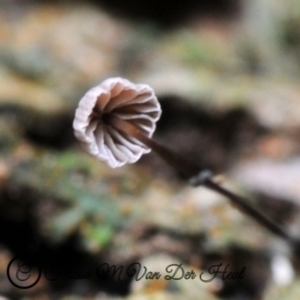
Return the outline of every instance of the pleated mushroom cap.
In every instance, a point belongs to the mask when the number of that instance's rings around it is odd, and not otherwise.
[[[117,77],[108,79],[97,86],[89,90],[82,98],[75,113],[75,118],[73,123],[74,133],[77,138],[81,143],[86,151],[100,160],[106,163],[113,168],[120,167],[127,163],[134,163],[145,153],[150,152],[150,149],[135,138],[127,135],[115,128],[110,124],[104,121],[105,114],[112,114],[121,119],[129,122],[143,132],[146,136],[151,137],[155,131],[156,123],[160,117],[161,113],[160,105],[152,88],[145,84],[134,84],[126,79]]]

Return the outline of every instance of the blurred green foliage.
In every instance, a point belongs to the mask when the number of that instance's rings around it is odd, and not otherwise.
[[[26,159],[18,164],[11,173],[11,178],[15,184],[25,185],[30,187],[39,192],[35,200],[43,207],[45,198],[53,198],[55,209],[52,209],[52,214],[45,216],[45,223],[41,226],[46,231],[42,234],[49,236],[53,240],[62,240],[72,232],[77,231],[83,235],[86,246],[91,245],[101,247],[107,245],[112,238],[115,230],[122,224],[122,217],[118,209],[117,203],[109,195],[105,184],[101,183],[101,163],[95,163],[91,158],[84,154],[76,151],[56,152],[55,153],[40,151],[38,159]]]

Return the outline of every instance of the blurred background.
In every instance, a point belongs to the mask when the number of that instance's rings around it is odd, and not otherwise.
[[[226,199],[203,188],[193,188],[174,170],[153,153],[144,156],[138,163],[113,170],[85,154],[73,137],[72,121],[78,101],[86,91],[108,77],[121,76],[137,83],[146,83],[153,87],[162,105],[163,113],[154,136],[158,140],[190,160],[216,172],[223,185],[243,196],[294,234],[299,234],[300,218],[300,2],[296,0],[177,0],[128,0],[54,1],[0,0],[0,286],[0,299],[69,299],[192,299],[269,300],[300,299],[300,287],[298,254],[281,240],[232,207]],[[222,268],[236,272],[245,268],[245,278],[225,280],[218,278],[206,283],[199,280],[134,280],[123,273],[120,280],[101,273],[97,268],[104,263],[126,267],[138,261],[150,271],[164,273],[169,264],[183,264],[184,269],[210,278],[209,267],[222,263]],[[29,289],[15,287],[8,279],[9,271],[13,282],[18,279],[18,284]],[[11,260],[18,256],[21,264]],[[42,277],[34,284],[40,273]]]

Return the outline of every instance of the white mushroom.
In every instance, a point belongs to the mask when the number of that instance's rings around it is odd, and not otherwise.
[[[135,84],[123,78],[110,78],[88,91],[80,101],[75,114],[75,118],[73,123],[74,133],[77,138],[82,144],[86,151],[100,160],[106,163],[113,168],[122,166],[127,163],[134,163],[145,153],[151,152],[149,148],[135,138],[127,135],[110,124],[108,116],[112,114],[117,117],[132,124],[145,134],[146,136],[151,137],[156,127],[156,122],[159,118],[161,114],[161,108],[152,88],[144,84]]]

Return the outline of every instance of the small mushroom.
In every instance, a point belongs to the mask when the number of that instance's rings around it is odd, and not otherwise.
[[[128,135],[114,127],[112,122],[110,122],[110,116],[120,119],[129,123],[135,127],[148,137],[152,136],[161,113],[161,108],[152,88],[145,84],[134,84],[126,79],[117,77],[108,79],[97,86],[89,90],[80,101],[75,114],[75,118],[73,123],[74,133],[77,138],[81,143],[86,151],[100,160],[106,163],[113,168],[122,166],[127,163],[134,163],[145,153],[150,152],[150,149],[136,138]]]

